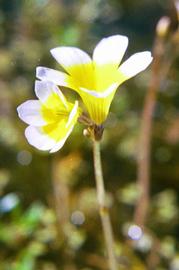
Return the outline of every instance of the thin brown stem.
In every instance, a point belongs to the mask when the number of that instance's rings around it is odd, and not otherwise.
[[[94,164],[95,176],[97,192],[97,197],[99,205],[99,211],[102,223],[103,230],[106,246],[108,256],[109,264],[109,269],[112,270],[117,270],[116,257],[115,259],[114,248],[114,244],[113,235],[110,217],[109,214],[109,210],[106,204],[106,198],[104,184],[102,169],[101,161],[100,148],[100,142],[95,140],[93,142],[93,150]]]
[[[157,41],[154,47],[154,59],[152,73],[152,78],[151,83],[146,96],[143,112],[142,114],[141,127],[139,143],[138,169],[137,184],[140,193],[135,212],[135,216],[134,218],[137,225],[143,226],[145,222],[148,210],[149,200],[150,178],[150,166],[151,144],[152,120],[152,118],[156,102],[157,92],[158,87],[160,82],[159,75],[161,60],[161,52],[163,49]],[[161,47],[159,50],[159,46]]]
[[[152,72],[151,79],[147,94],[145,100],[142,116],[140,133],[139,142],[137,178],[137,184],[139,191],[139,196],[136,207],[134,215],[134,219],[135,223],[142,227],[145,225],[146,220],[148,212],[149,204],[150,183],[151,161],[150,163],[151,151],[151,143],[152,127],[153,115],[156,103],[157,93],[162,83],[166,77],[176,53],[176,47],[175,33],[169,37],[171,39],[165,39],[165,37],[159,35],[159,32],[154,43],[153,54],[154,58],[152,68]]]

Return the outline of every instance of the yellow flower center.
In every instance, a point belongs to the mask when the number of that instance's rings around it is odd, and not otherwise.
[[[73,120],[71,121],[70,125],[67,125],[69,118],[70,113],[74,105],[72,103],[64,104],[59,97],[58,94],[52,93],[48,98],[44,104],[42,104],[41,110],[41,114],[47,125],[43,126],[42,129],[43,132],[53,139],[57,140],[58,139],[59,141],[59,137],[63,138],[66,134],[69,129],[73,126],[76,121],[78,114],[75,115]]]
[[[98,65],[93,62],[91,63],[83,64],[79,65],[75,65],[68,67],[68,71],[71,76],[69,78],[68,85],[79,93],[88,111],[91,118],[96,124],[100,124],[104,122],[108,114],[110,105],[118,85],[123,82],[127,78],[123,74],[119,72],[115,64],[110,64]],[[92,95],[92,91],[98,93],[104,93],[108,89],[115,84],[117,85],[112,92],[108,95],[104,97],[99,97]],[[81,88],[88,89],[88,93],[84,92]],[[90,93],[91,90],[91,95]]]

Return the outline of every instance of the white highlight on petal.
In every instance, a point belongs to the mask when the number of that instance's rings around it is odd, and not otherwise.
[[[80,90],[81,90],[86,93],[92,96],[99,98],[105,98],[109,96],[113,91],[115,91],[118,86],[118,83],[113,83],[108,89],[102,92],[96,92],[95,90],[91,90],[81,87],[80,86]]]
[[[153,57],[151,56],[151,52],[147,51],[143,52],[140,52],[133,55],[128,59],[119,67],[119,71],[124,74],[127,78],[130,78],[134,76],[140,72],[146,69],[148,66],[152,61]]]
[[[42,126],[46,123],[40,114],[41,105],[39,101],[37,100],[28,100],[20,105],[17,109],[18,115],[21,120],[30,125],[38,126]]]
[[[65,68],[67,68],[74,65],[90,63],[91,62],[91,58],[90,57],[87,53],[83,51],[78,48],[74,47],[58,47],[56,48],[55,48],[50,51],[52,55],[57,61],[59,64]]]
[[[41,80],[44,81],[52,81],[54,84],[64,86],[68,86],[67,79],[68,81],[68,75],[62,72],[58,71],[57,71],[53,69],[48,68],[39,66],[39,67],[36,68],[36,77]]]
[[[69,116],[66,126],[66,128],[68,128],[76,114],[78,109],[78,101],[75,101],[75,104]]]
[[[35,93],[37,97],[42,103],[45,103],[48,98],[52,93],[51,86],[50,88],[50,83],[45,81],[35,81]]]
[[[30,145],[31,145],[39,149],[44,151],[49,150],[54,146],[56,142],[44,133],[42,131],[40,128],[32,126],[28,126],[25,131],[25,136],[27,139]]]
[[[115,35],[103,39],[98,43],[94,51],[93,55],[93,59],[97,64],[101,65],[109,63],[113,63],[117,65],[119,65],[123,57],[128,45],[128,38],[125,36],[119,35]]]
[[[35,81],[35,91],[36,95],[42,103],[45,103],[49,96],[53,94],[53,93],[58,95],[61,101],[67,109],[68,107],[67,102],[64,96],[60,90],[53,82],[45,81]]]

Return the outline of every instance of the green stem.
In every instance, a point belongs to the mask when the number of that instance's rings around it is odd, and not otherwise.
[[[102,169],[101,163],[100,148],[100,142],[95,140],[93,142],[93,150],[94,164],[95,176],[97,192],[97,197],[99,205],[99,211],[102,223],[103,230],[106,246],[108,256],[109,264],[109,269],[112,270],[117,270],[116,257],[115,259],[114,248],[114,244],[113,235],[110,217],[109,214],[109,210],[106,204],[106,198],[104,185]]]

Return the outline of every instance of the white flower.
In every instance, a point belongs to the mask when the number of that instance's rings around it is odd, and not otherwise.
[[[78,107],[78,101],[73,104],[67,101],[62,93],[56,85],[52,82],[36,81],[35,86],[35,93],[39,100],[29,100],[20,105],[17,109],[19,117],[26,123],[30,125],[25,129],[25,135],[29,143],[37,148],[41,150],[48,150],[51,152],[55,152],[59,150],[64,144],[66,140],[72,131],[75,124],[78,118],[80,111]]]
[[[37,78],[43,81],[51,81],[58,85],[69,87],[77,92],[81,97],[93,122],[99,125],[104,122],[108,114],[111,103],[117,88],[122,83],[145,69],[151,63],[152,59],[151,53],[147,51],[134,54],[120,66],[120,64],[128,45],[128,38],[120,35],[116,35],[103,39],[99,42],[94,50],[92,60],[86,52],[74,47],[58,47],[51,50],[52,55],[67,72],[66,73],[43,67],[37,67]]]

